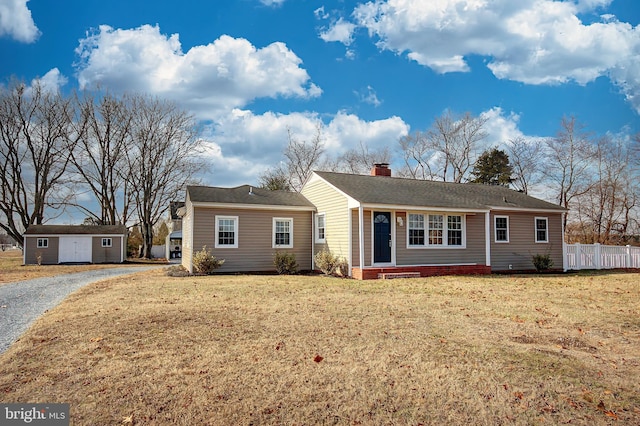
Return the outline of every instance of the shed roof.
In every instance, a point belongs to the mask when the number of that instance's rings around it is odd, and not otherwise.
[[[233,188],[226,188],[203,186],[187,186],[187,192],[189,199],[193,202],[254,205],[274,206],[293,207],[302,207],[311,210],[315,209],[314,205],[299,193],[279,190],[270,190],[254,187],[247,185],[243,185]]]
[[[123,235],[127,233],[127,228],[123,225],[30,225],[24,235]]]
[[[315,172],[316,175],[359,202],[367,204],[394,205],[412,207],[428,207],[452,209],[486,210],[493,209],[538,210],[548,210],[567,211],[562,207],[501,186],[465,183],[461,184],[456,183],[377,176],[358,175],[332,172]]]

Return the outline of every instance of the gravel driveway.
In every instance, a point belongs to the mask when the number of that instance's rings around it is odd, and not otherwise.
[[[158,268],[163,266],[142,266],[138,267],[122,267],[110,269],[102,269],[69,274],[52,277],[41,278],[0,285],[0,355],[24,333],[33,322],[48,310],[56,306],[71,293],[88,284],[98,281],[115,277]]]

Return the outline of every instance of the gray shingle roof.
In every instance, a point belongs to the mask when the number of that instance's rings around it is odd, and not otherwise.
[[[315,172],[318,176],[361,203],[387,205],[397,205],[411,207],[433,207],[438,208],[484,210],[495,208],[507,209],[556,210],[560,212],[567,210],[560,206],[532,197],[505,187],[467,183],[461,184],[379,176],[356,175],[330,172]]]
[[[316,207],[303,196],[299,193],[286,191],[275,191],[243,185],[235,188],[226,188],[202,186],[188,186],[187,191],[189,198],[192,202],[202,202],[240,204],[250,204],[270,206],[297,207],[304,207],[312,210]]]
[[[88,235],[92,234],[97,235],[123,235],[127,233],[127,228],[123,225],[30,225],[24,235],[62,235],[69,234]]]

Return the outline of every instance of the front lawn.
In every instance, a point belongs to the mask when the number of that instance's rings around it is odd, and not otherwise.
[[[227,276],[174,278],[154,271],[87,286],[40,319],[28,333],[0,357],[0,402],[70,402],[73,425],[108,424],[364,424],[602,424],[640,424],[640,274],[602,274],[457,277],[442,277],[365,282],[317,276]]]

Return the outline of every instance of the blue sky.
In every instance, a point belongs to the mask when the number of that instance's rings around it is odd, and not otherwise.
[[[640,5],[637,0],[380,0],[369,2],[329,0],[124,1],[66,0],[0,0],[0,74],[5,84],[12,75],[31,83],[35,78],[64,91],[102,86],[114,92],[140,91],[174,100],[201,119],[211,167],[203,177],[205,184],[220,186],[255,184],[260,173],[279,161],[287,140],[287,128],[299,139],[312,138],[317,122],[321,120],[327,151],[335,156],[363,142],[373,148],[388,146],[395,152],[399,136],[426,128],[447,109],[460,113],[469,112],[487,117],[488,145],[499,145],[515,137],[553,137],[563,115],[573,115],[591,131],[600,135],[608,132],[625,136],[640,132]]]

